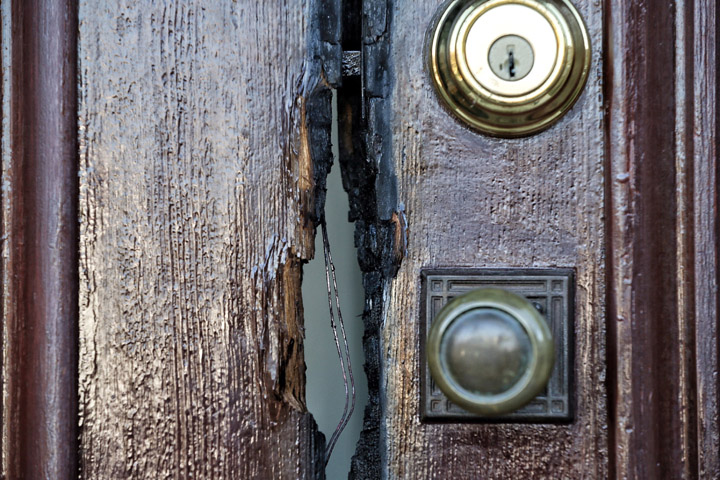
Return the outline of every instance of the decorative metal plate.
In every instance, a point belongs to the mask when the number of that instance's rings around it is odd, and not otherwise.
[[[478,422],[566,422],[572,420],[573,341],[574,273],[572,269],[430,269],[422,271],[421,340],[421,415],[424,421]],[[509,415],[487,417],[468,412],[448,400],[431,378],[425,355],[425,342],[433,320],[442,307],[456,296],[480,288],[498,288],[507,290],[524,297],[534,304],[547,321],[555,343],[556,355],[555,366],[547,388],[526,406]]]

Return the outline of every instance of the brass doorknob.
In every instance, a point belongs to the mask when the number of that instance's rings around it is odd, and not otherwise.
[[[505,137],[515,137],[535,133],[549,127],[569,110],[580,95],[589,74],[591,55],[588,33],[581,17],[569,0],[455,0],[446,4],[436,16],[429,39],[428,52],[429,71],[436,91],[447,108],[462,121],[483,133]]]
[[[483,415],[495,415],[513,412],[526,404],[539,394],[548,383],[554,364],[554,346],[548,326],[535,307],[522,297],[505,290],[495,289],[478,289],[457,297],[440,310],[432,323],[427,343],[427,356],[432,378],[449,399],[466,410]]]

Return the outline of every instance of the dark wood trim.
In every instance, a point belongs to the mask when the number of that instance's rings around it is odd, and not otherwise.
[[[53,1],[23,0],[4,3],[2,23],[3,43],[3,159],[2,182],[3,247],[2,254],[4,346],[6,363],[4,370],[7,403],[3,407],[4,447],[3,472],[7,478],[77,478],[78,249],[77,84],[77,6],[75,0]]]
[[[672,6],[648,1],[612,0],[606,1],[606,84],[608,147],[608,335],[610,411],[610,471],[613,478],[716,478],[718,474],[717,380],[711,374],[717,371],[717,158],[716,153],[717,83],[715,49],[717,38],[716,4],[707,0],[679,0]]]

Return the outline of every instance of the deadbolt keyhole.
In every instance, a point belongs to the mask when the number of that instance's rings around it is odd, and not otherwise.
[[[506,35],[496,40],[492,45],[488,53],[488,62],[492,70],[496,76],[503,80],[510,81],[515,81],[520,80],[529,74],[534,64],[534,52],[530,43],[525,39],[517,35]]]
[[[515,68],[514,55],[513,48],[514,50],[514,45],[510,45],[509,47],[508,45],[508,67],[509,75],[511,78],[515,77]]]

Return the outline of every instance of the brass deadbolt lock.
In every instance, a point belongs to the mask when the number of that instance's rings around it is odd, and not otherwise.
[[[428,363],[433,380],[449,399],[468,411],[483,415],[498,415],[513,412],[529,402],[545,388],[550,378],[554,363],[554,344],[546,322],[533,305],[523,297],[502,289],[478,289],[457,297],[441,309],[431,326],[426,346]]]
[[[501,137],[514,137],[528,135],[548,128],[571,108],[581,93],[589,74],[591,55],[588,33],[580,15],[569,0],[452,0],[442,7],[433,24],[428,46],[428,66],[435,89],[446,107],[457,117],[480,132]]]

